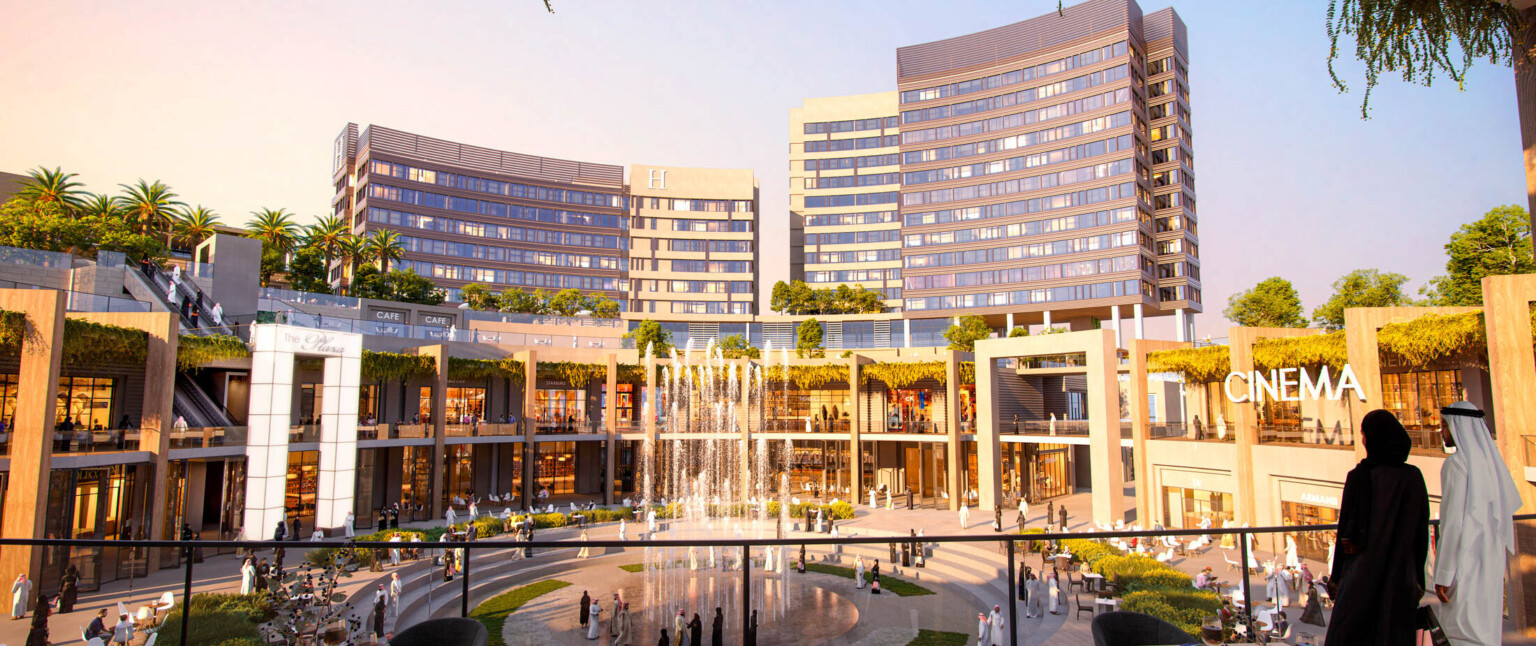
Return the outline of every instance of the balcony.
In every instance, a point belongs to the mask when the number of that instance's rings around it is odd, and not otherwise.
[[[542,435],[565,434],[601,434],[606,433],[606,426],[604,422],[594,420],[561,422],[557,421],[535,420],[536,434]]]
[[[1221,442],[1235,442],[1236,436],[1235,431],[1228,428],[1224,432],[1213,425],[1196,425],[1179,422],[1151,423],[1148,436],[1152,439]]]
[[[320,424],[303,424],[290,426],[289,439],[289,444],[316,442],[320,441]]]
[[[1348,448],[1352,448],[1355,443],[1353,428],[1339,425],[1331,429],[1314,426],[1280,425],[1260,425],[1258,428],[1259,442],[1263,444],[1284,444]]]
[[[1088,437],[1089,433],[1089,420],[1029,420],[1009,423],[1003,427],[1015,434],[1031,435]]]
[[[888,421],[883,424],[883,429],[877,426],[876,431],[882,430],[889,433],[940,434],[946,433],[946,426],[942,423],[931,421]],[[969,422],[962,422],[961,433],[971,432]]]
[[[513,423],[494,423],[478,422],[473,424],[459,423],[446,424],[446,437],[499,437],[518,436],[522,435],[521,424]]]
[[[243,446],[247,443],[248,435],[248,428],[240,425],[230,427],[201,427],[177,429],[172,431],[170,435],[170,448],[177,449],[208,448],[234,446]]]
[[[139,428],[121,429],[87,429],[82,428],[73,430],[54,430],[52,454],[91,454],[140,451],[140,432]],[[4,443],[7,455],[9,434],[6,433]]]

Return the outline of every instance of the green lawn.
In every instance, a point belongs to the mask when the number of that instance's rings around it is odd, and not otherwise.
[[[933,591],[913,583],[901,580],[889,575],[883,575],[882,580],[882,592],[894,593],[899,596],[912,596],[933,595]],[[853,579],[855,571],[851,568],[815,563],[806,563],[806,570]],[[867,584],[873,577],[871,572],[866,571],[864,576]]]
[[[470,617],[480,621],[489,631],[489,646],[506,646],[503,637],[503,626],[506,618],[509,614],[537,597],[571,585],[567,582],[558,580],[546,580],[516,588],[483,602],[471,612]]]
[[[919,631],[917,638],[909,642],[908,646],[966,646],[970,640],[968,635],[961,633],[933,631],[924,629]]]
[[[618,566],[627,572],[636,573],[642,572],[645,568],[645,564],[641,563],[637,563],[633,564],[629,564]]]

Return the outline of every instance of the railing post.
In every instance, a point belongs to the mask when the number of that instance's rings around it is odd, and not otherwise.
[[[1010,539],[1007,543],[1008,574],[1008,592],[1009,612],[1008,616],[1009,636],[1009,646],[1018,646],[1018,638],[1017,609],[1016,605],[1017,595],[1016,562],[1016,546],[1014,541]]]
[[[470,610],[470,563],[472,554],[472,550],[467,547],[463,549],[464,556],[462,565],[461,617],[468,618]],[[475,526],[471,523],[466,530],[467,532],[476,531]]]
[[[748,643],[747,637],[749,629],[751,611],[750,566],[750,558],[751,548],[744,546],[742,564],[742,615],[741,619],[742,635],[740,643],[744,644]]]
[[[190,611],[190,600],[192,595],[193,575],[192,547],[185,547],[184,552],[184,563],[186,568],[185,572],[182,607],[183,613],[181,624],[180,646],[187,646],[188,638]]]
[[[1238,537],[1241,542],[1241,556],[1242,588],[1244,600],[1244,605],[1242,611],[1245,621],[1252,620],[1251,608],[1254,603],[1250,593],[1249,576],[1249,561],[1250,557],[1249,546],[1249,533],[1239,532]]]

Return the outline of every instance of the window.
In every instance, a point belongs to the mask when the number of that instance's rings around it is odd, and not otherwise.
[[[1063,118],[1075,114],[1096,110],[1130,101],[1131,93],[1129,89],[1122,88],[1100,94],[1041,108],[975,121],[940,127],[906,131],[900,135],[901,143],[914,144],[1018,128],[1029,124]]]
[[[668,247],[670,251],[679,252],[705,252],[705,240],[668,240]]]
[[[912,164],[967,157],[1021,148],[1098,133],[1107,130],[1132,124],[1132,114],[1128,111],[1038,131],[978,142],[902,153],[903,162]]]
[[[902,112],[902,122],[908,124],[974,114],[1028,103],[1086,89],[1126,78],[1129,71],[1129,66],[1123,65],[1046,85],[982,99]]]
[[[1437,432],[1441,425],[1440,409],[1465,398],[1459,370],[1430,370],[1382,374],[1382,387],[1384,407],[1393,412],[1408,430],[1416,448],[1440,448],[1441,442]]]
[[[1072,56],[997,75],[922,89],[903,91],[900,96],[902,103],[923,101],[977,92],[1030,81],[1037,78],[1062,73],[1125,55],[1129,51],[1124,41]]]

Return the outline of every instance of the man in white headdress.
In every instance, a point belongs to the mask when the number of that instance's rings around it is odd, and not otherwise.
[[[969,513],[968,504],[962,500],[959,511],[959,518],[962,529],[968,528],[968,523]]]
[[[1501,644],[1502,630],[1503,587],[1508,557],[1516,553],[1512,516],[1521,505],[1519,493],[1483,419],[1483,412],[1468,402],[1458,402],[1441,410],[1443,422],[1441,433],[1445,446],[1457,449],[1443,463],[1441,477],[1440,529],[1434,577],[1435,591],[1443,605],[1437,617],[1452,645],[1460,646]]]
[[[999,606],[995,605],[988,618],[988,622],[990,626],[989,635],[992,646],[1000,646],[1007,641],[1005,637],[1005,616],[1001,611]]]

